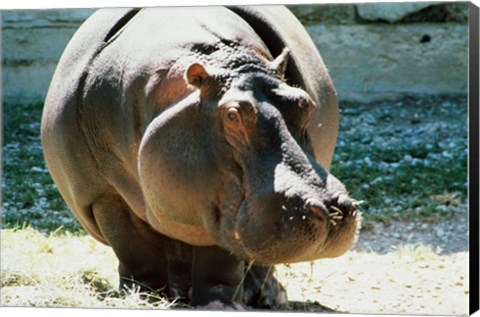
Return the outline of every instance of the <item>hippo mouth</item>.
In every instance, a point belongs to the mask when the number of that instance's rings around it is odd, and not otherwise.
[[[349,208],[339,207],[338,201],[350,201],[347,196],[342,194],[338,198],[335,205],[326,206],[317,199],[309,199],[302,205],[293,205],[281,204],[277,208],[278,218],[255,216],[264,212],[266,208],[258,208],[245,200],[240,207],[234,221],[228,224],[224,223],[224,234],[219,244],[242,258],[265,264],[289,263],[307,261],[338,256],[346,252],[355,243],[358,232],[360,217],[354,201]]]

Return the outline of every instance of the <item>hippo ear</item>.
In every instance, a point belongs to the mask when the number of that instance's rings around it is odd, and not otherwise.
[[[201,88],[206,82],[209,77],[210,76],[202,65],[197,63],[193,63],[195,64],[190,65],[188,69],[185,74],[186,80],[189,84],[196,87],[197,88]]]
[[[277,57],[271,62],[270,63],[270,67],[282,76],[284,75],[286,70],[288,58],[290,50],[286,47],[285,47],[280,55]]]

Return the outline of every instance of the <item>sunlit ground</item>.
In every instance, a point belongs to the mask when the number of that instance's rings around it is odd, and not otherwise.
[[[468,311],[468,252],[460,252],[447,255],[439,255],[430,248],[420,245],[408,245],[382,255],[370,252],[351,251],[339,258],[303,263],[277,266],[277,277],[287,290],[289,301],[316,302],[340,312],[362,313],[466,315]],[[1,301],[3,306],[126,308],[150,309],[169,308],[173,303],[160,299],[153,304],[134,292],[128,296],[120,297],[116,291],[118,283],[117,268],[118,263],[111,249],[98,243],[88,236],[56,235],[47,236],[32,229],[2,230],[2,244]]]

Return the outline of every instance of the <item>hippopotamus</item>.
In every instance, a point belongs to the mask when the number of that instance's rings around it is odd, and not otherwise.
[[[80,223],[93,238],[111,247],[119,261],[120,289],[139,287],[143,290],[157,291],[168,297],[178,297],[198,308],[213,302],[254,307],[271,307],[286,300],[285,290],[273,275],[274,264],[306,261],[340,256],[350,249],[356,238],[360,220],[353,201],[342,183],[329,172],[338,133],[339,111],[335,89],[326,67],[313,42],[301,24],[287,8],[280,6],[238,6],[232,7],[132,8],[98,10],[82,24],[63,52],[48,90],[42,118],[41,137],[46,163],[61,195]]]

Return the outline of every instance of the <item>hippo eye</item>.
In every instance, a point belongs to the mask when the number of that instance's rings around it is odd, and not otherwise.
[[[227,113],[226,115],[227,119],[231,121],[232,122],[236,123],[240,122],[240,116],[239,111],[235,108],[230,108]]]
[[[298,101],[298,107],[305,110],[309,111],[313,111],[313,110],[316,106],[314,101],[309,97],[308,96],[306,97],[300,97]]]
[[[306,99],[304,98],[300,98],[298,102],[298,107],[304,109],[308,107],[308,103]]]
[[[298,107],[300,108],[300,112],[298,113],[300,121],[299,120],[300,126],[301,126],[306,129],[309,125],[311,120],[311,118],[315,108],[315,104],[311,98],[309,97],[302,97],[298,99]]]

